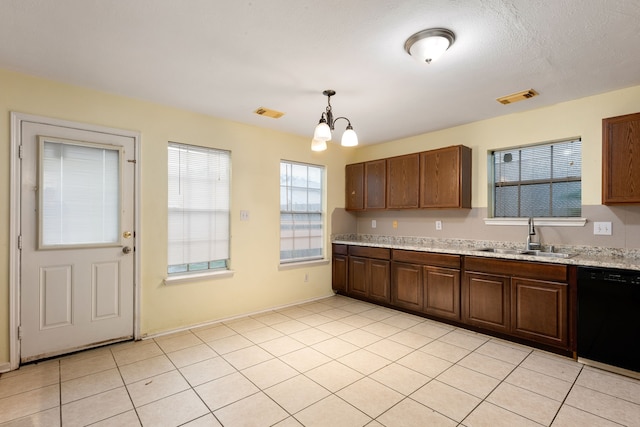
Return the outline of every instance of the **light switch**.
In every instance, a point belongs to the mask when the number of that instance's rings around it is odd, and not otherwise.
[[[612,235],[612,223],[610,222],[594,222],[594,235]]]

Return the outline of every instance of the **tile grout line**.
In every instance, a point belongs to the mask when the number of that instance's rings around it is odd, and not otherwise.
[[[138,412],[138,410],[134,403],[131,395],[121,371],[121,366],[118,364],[112,349],[110,349],[110,353],[115,363],[119,374],[123,384],[123,386],[132,405],[134,411],[138,420],[139,421],[141,426],[143,425],[142,421]],[[109,418],[113,418],[114,416],[113,416]],[[119,414],[115,415],[116,416],[121,414]],[[61,427],[63,427],[62,425],[61,423]],[[122,365],[125,366],[127,365]]]

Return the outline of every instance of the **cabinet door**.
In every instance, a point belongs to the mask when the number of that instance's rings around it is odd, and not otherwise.
[[[423,299],[422,266],[418,265],[396,262],[392,262],[392,303],[396,306],[418,311],[422,311],[423,307]]]
[[[640,203],[640,113],[603,119],[603,139],[602,200],[603,204],[636,203]]]
[[[345,166],[345,206],[346,210],[364,210],[364,163],[358,163]]]
[[[484,274],[480,273],[465,273],[463,288],[463,320],[469,324],[484,328],[502,332],[509,332],[510,302],[510,281],[509,277]]]
[[[365,209],[382,209],[386,208],[386,159],[372,161],[364,163],[365,191]]]
[[[414,154],[406,155],[387,159],[387,208],[391,209],[404,208],[419,208],[419,153]]]
[[[368,260],[369,264],[369,298],[379,301],[388,303],[390,300],[390,262],[386,260],[380,260],[373,259]]]
[[[458,270],[427,266],[423,269],[424,287],[424,312],[428,314],[444,318],[456,320],[460,320],[460,271]]]
[[[471,151],[468,147],[460,146],[454,146],[420,153],[420,207],[433,208],[471,208]]]
[[[368,266],[368,259],[359,257],[349,256],[348,269],[348,293],[360,297],[367,297]]]
[[[344,255],[333,254],[332,265],[332,289],[340,293],[346,293],[347,289],[348,271],[348,257]]]
[[[511,312],[512,333],[516,335],[542,343],[566,347],[568,346],[568,288],[566,284],[513,277],[511,281],[511,294],[512,299]]]

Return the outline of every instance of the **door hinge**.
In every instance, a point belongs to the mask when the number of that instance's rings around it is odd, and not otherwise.
[[[18,156],[21,160],[23,157],[23,145],[19,145],[18,148]]]
[[[22,326],[18,326],[18,340],[22,340],[23,336],[23,330]]]
[[[22,250],[22,235],[19,235],[18,238],[18,249],[21,250]]]

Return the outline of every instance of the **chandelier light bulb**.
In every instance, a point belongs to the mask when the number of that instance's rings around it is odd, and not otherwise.
[[[325,140],[323,140],[313,139],[311,145],[311,150],[314,151],[323,151],[327,149],[327,144]]]
[[[358,144],[358,139],[357,135],[351,126],[352,125],[349,125],[343,134],[341,140],[341,145],[345,147],[350,147],[357,146]]]
[[[326,141],[330,141],[332,136],[331,134],[331,130],[329,126],[323,118],[318,124],[315,129],[313,139],[316,140]]]

